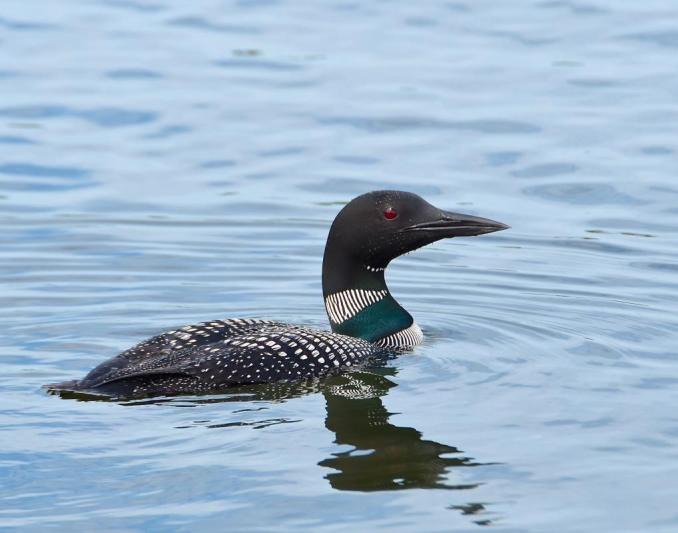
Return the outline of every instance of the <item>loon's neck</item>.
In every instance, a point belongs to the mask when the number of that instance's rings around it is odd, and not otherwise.
[[[413,325],[413,318],[390,294],[384,278],[385,268],[380,268],[354,261],[349,257],[331,253],[330,249],[326,250],[323,262],[323,295],[327,314],[334,332],[364,339],[371,342],[375,342],[408,328]]]

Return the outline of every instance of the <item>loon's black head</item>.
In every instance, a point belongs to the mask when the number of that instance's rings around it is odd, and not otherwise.
[[[474,236],[506,229],[506,225],[488,219],[440,210],[413,193],[399,191],[374,191],[355,198],[344,207],[336,217],[329,232],[323,260],[323,293],[326,309],[333,331],[387,345],[414,345],[421,341],[421,332],[414,322],[412,316],[392,297],[385,284],[384,271],[390,261],[401,255],[441,239],[462,236]]]
[[[479,235],[507,229],[507,225],[488,219],[446,211],[432,205],[419,196],[408,192],[387,190],[370,192],[359,196],[348,203],[335,218],[328,237],[326,253],[330,253],[338,260],[332,249],[350,261],[372,269],[383,269],[395,258],[406,253],[444,238]]]

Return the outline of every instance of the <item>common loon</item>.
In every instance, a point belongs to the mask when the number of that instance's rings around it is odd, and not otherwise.
[[[298,380],[321,376],[367,362],[385,353],[410,348],[422,342],[423,334],[411,316],[392,296],[385,283],[385,269],[394,258],[443,238],[480,235],[509,228],[505,224],[479,217],[444,211],[435,207],[416,194],[400,191],[375,191],[358,196],[343,207],[336,217],[330,229],[324,253],[322,273],[323,297],[332,332],[274,321],[247,318],[210,321],[173,330],[148,339],[97,366],[82,379],[46,386],[52,392],[81,392],[118,397],[137,397],[214,392],[236,385]]]

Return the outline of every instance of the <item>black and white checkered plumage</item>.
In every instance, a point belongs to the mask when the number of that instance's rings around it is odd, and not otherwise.
[[[63,383],[53,388],[129,397],[211,392],[235,385],[297,380],[326,375],[338,370],[362,364],[381,353],[373,344],[361,339],[305,327],[272,321],[251,319],[235,319],[206,322],[173,330],[151,338],[135,346],[95,368],[81,381]]]

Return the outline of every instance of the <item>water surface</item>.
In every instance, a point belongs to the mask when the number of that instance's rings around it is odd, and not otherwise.
[[[676,174],[678,7],[664,1],[380,2],[199,1],[190,3],[119,0],[46,2],[6,0],[0,13],[0,365],[0,527],[15,531],[191,531],[474,531],[489,525],[496,531],[676,531],[678,527],[678,188]],[[425,345],[381,369],[338,376],[312,386],[251,387],[230,395],[133,402],[85,402],[46,396],[41,384],[79,377],[97,363],[149,335],[184,324],[215,318],[266,317],[326,328],[319,281],[324,240],[333,217],[347,199],[374,188],[401,188],[420,193],[436,205],[502,220],[513,228],[496,235],[442,242],[396,261],[386,275],[393,293],[411,311],[426,334]]]

